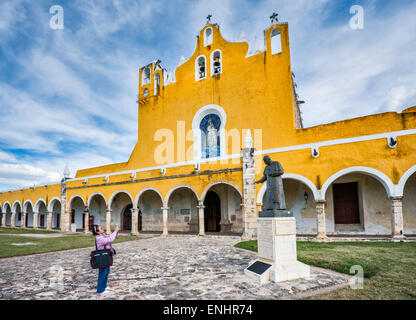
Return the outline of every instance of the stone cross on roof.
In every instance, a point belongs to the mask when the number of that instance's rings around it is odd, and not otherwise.
[[[274,12],[270,17],[272,25],[274,23],[276,23],[278,22],[278,14]]]
[[[207,17],[207,23],[208,25],[211,21],[211,19],[212,15],[210,13]]]

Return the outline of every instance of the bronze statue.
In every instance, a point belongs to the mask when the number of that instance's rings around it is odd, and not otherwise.
[[[263,177],[255,183],[262,183],[267,180],[266,199],[263,205],[263,211],[286,210],[286,206],[283,185],[282,176],[284,172],[283,168],[280,163],[276,161],[272,161],[270,157],[267,155],[262,159],[266,165],[263,173]]]

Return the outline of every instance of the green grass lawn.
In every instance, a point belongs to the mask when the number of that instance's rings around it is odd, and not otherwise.
[[[57,231],[53,231],[38,229],[30,229],[16,228],[4,227],[0,227],[0,234],[5,234],[3,233],[11,234],[15,234],[34,233],[46,234],[53,233],[57,233]]]
[[[354,290],[348,287],[308,298],[309,299],[356,299],[354,300],[369,299],[416,299],[416,242],[401,243],[385,242],[334,242],[330,243],[310,242],[297,242],[298,260],[304,263],[311,265],[325,268],[348,274],[352,265],[359,265],[363,267],[365,280],[363,289],[358,289]],[[236,244],[237,247],[254,251],[257,251],[257,241],[246,241]]]
[[[0,235],[0,258],[28,255],[33,254],[72,249],[89,247],[93,248],[95,246],[94,237],[91,235],[70,235],[52,238],[37,238],[22,236],[4,235]],[[123,236],[118,237],[113,243],[117,243],[134,240],[138,240],[139,238],[135,236]],[[35,245],[16,246],[11,243],[26,243],[28,242],[37,244]]]

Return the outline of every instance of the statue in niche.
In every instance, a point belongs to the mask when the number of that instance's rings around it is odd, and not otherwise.
[[[217,156],[217,130],[212,123],[211,119],[208,120],[209,123],[207,129],[207,141],[206,143],[208,150],[209,157],[213,157]]]
[[[263,211],[285,210],[286,208],[285,197],[284,193],[282,176],[284,172],[283,168],[280,163],[276,161],[272,161],[270,157],[267,155],[262,159],[266,165],[264,170],[263,177],[255,183],[262,183],[267,180],[266,199],[263,205]]]

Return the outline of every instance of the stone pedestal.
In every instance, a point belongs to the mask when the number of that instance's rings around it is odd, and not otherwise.
[[[266,283],[270,281],[277,282],[292,280],[299,278],[306,278],[310,276],[310,266],[297,261],[296,240],[296,222],[295,217],[288,217],[282,217],[258,218],[258,260],[245,270],[245,274],[250,278],[262,284]]]

